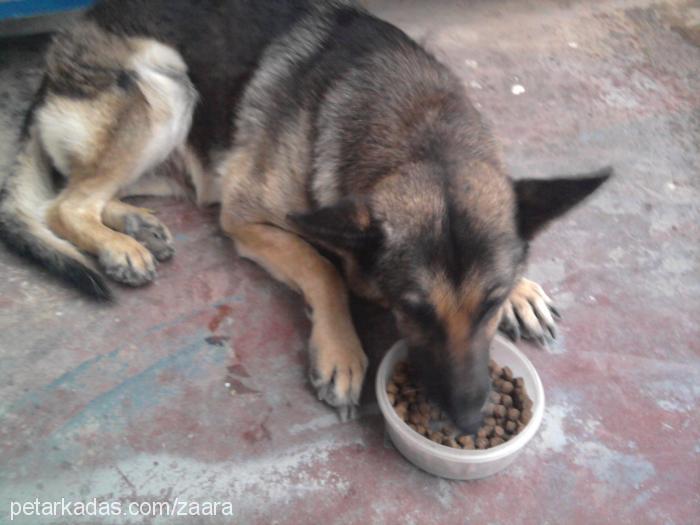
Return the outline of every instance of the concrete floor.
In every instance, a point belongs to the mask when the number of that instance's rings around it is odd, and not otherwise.
[[[10,500],[172,500],[232,502],[237,518],[105,519],[94,523],[503,523],[514,524],[575,523],[696,524],[700,507],[700,270],[700,5],[689,1],[581,0],[427,2],[369,1],[372,8],[416,36],[456,71],[495,129],[514,177],[573,173],[612,163],[618,175],[596,198],[545,233],[535,245],[530,272],[557,301],[564,316],[559,344],[547,350],[520,344],[542,376],[548,402],[543,428],[517,462],[503,474],[477,482],[451,482],[431,477],[408,464],[389,444],[369,386],[360,419],[344,424],[314,397],[306,382],[304,347],[308,329],[300,299],[248,262],[241,261],[217,230],[215,214],[180,202],[148,200],[174,232],[178,252],[172,262],[160,266],[157,284],[142,290],[117,288],[116,306],[94,306],[0,248],[0,516],[7,523]],[[5,173],[12,159],[12,138],[40,73],[42,39],[0,41],[0,166]],[[357,304],[357,322],[375,366],[392,339],[392,327],[381,311]],[[30,519],[18,523],[78,523],[77,519]]]

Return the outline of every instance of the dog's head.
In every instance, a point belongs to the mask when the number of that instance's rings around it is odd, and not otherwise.
[[[475,163],[461,175],[446,176],[438,167],[427,164],[416,164],[383,179],[367,194],[361,197],[345,199],[333,206],[290,218],[304,236],[338,253],[343,259],[349,285],[359,294],[382,300],[393,312],[400,332],[409,346],[411,358],[421,372],[430,393],[464,430],[473,430],[481,420],[480,411],[489,393],[490,383],[488,371],[489,347],[499,325],[502,306],[524,268],[530,240],[546,223],[565,212],[595,190],[609,175],[609,170],[585,176],[545,180],[510,180],[495,167],[485,163]]]

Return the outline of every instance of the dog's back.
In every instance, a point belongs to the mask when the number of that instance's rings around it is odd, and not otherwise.
[[[257,67],[261,55],[267,45],[310,11],[313,0],[220,1],[210,0],[195,2],[188,0],[105,0],[100,2],[87,13],[86,18],[108,33],[123,37],[150,38],[172,47],[180,53],[188,69],[188,75],[199,95],[199,103],[194,114],[189,142],[207,164],[210,152],[227,148],[232,136],[234,113],[247,82]]]

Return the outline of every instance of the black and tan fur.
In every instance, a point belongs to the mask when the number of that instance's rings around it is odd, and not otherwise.
[[[46,75],[28,116],[15,169],[4,184],[0,204],[0,229],[7,244],[70,280],[95,297],[107,298],[110,293],[97,267],[117,281],[138,286],[154,280],[157,262],[173,255],[172,239],[166,227],[147,211],[122,202],[120,198],[136,194],[181,195],[194,189],[199,203],[221,202],[221,225],[241,253],[302,294],[312,310],[310,377],[320,397],[347,415],[358,402],[367,363],[348,311],[348,289],[390,307],[432,391],[463,428],[473,427],[488,390],[488,347],[499,325],[516,337],[520,333],[539,339],[555,334],[550,301],[538,285],[523,278],[528,242],[545,223],[572,207],[607,179],[608,171],[572,179],[512,181],[507,177],[491,135],[454,75],[402,32],[348,2],[208,0],[106,0],[98,3],[75,28],[56,36],[47,57]],[[342,273],[318,251],[329,250],[342,260]]]

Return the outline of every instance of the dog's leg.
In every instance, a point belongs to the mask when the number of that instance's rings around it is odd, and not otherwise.
[[[164,261],[170,259],[174,253],[173,238],[167,227],[148,210],[115,200],[107,202],[102,212],[102,220],[106,226],[125,234],[135,239],[145,246],[155,257],[159,261]]]
[[[53,232],[86,252],[96,255],[105,272],[117,281],[134,286],[148,283],[154,279],[156,264],[154,257],[164,259],[172,255],[171,238],[166,229],[154,217],[120,203],[112,203],[116,196],[166,159],[177,148],[183,144],[189,130],[196,95],[187,75],[184,62],[176,51],[155,41],[138,39],[133,42],[123,60],[133,72],[125,86],[113,86],[85,99],[52,94],[38,112],[39,131],[46,150],[53,162],[68,178],[67,186],[51,204],[46,213],[47,223]]]
[[[352,415],[359,400],[367,362],[349,312],[347,290],[341,277],[333,265],[310,245],[295,234],[271,226],[256,224],[232,224],[223,219],[224,230],[234,239],[239,254],[260,264],[276,278],[302,293],[307,303],[312,309],[312,330],[309,344],[311,381],[318,393],[318,397],[339,410],[341,419],[346,419]]]
[[[131,237],[111,229],[102,222],[102,214],[105,207],[118,189],[113,178],[103,175],[75,181],[71,180],[69,185],[56,200],[47,213],[47,223],[55,234],[71,242],[84,251],[96,255],[102,267],[109,276],[120,282],[135,286],[142,285],[154,280],[156,266],[155,259],[148,249]]]
[[[131,237],[111,229],[102,222],[102,214],[105,207],[121,189],[134,181],[149,167],[148,162],[152,156],[148,148],[154,137],[152,120],[146,100],[137,93],[114,100],[110,113],[119,116],[118,122],[108,132],[96,133],[100,138],[90,140],[89,147],[73,147],[72,152],[52,136],[61,123],[58,117],[62,114],[81,115],[85,122],[103,105],[99,99],[89,103],[58,99],[54,106],[48,106],[40,116],[42,132],[52,159],[66,158],[64,172],[68,174],[68,184],[51,204],[46,213],[47,224],[53,232],[86,252],[97,256],[102,267],[109,276],[120,282],[135,286],[146,284],[155,278],[156,261],[147,248]]]
[[[521,336],[525,338],[537,340],[544,345],[548,338],[556,338],[556,326],[554,317],[560,317],[551,300],[539,284],[525,278],[521,278],[504,304],[500,329],[515,341]]]

